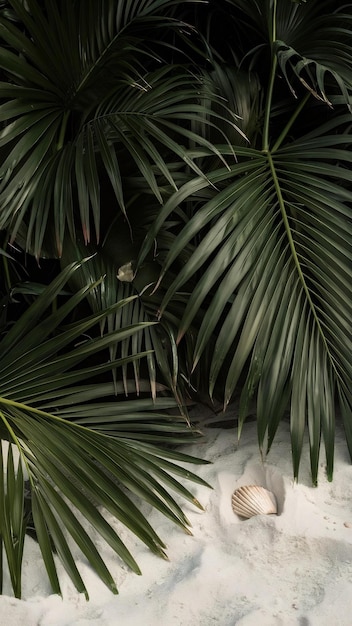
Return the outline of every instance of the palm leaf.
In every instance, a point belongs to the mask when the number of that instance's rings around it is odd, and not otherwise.
[[[103,581],[113,592],[117,591],[113,579],[90,537],[89,532],[78,520],[75,511],[79,511],[88,524],[100,534],[122,560],[136,573],[140,573],[137,563],[108,521],[104,511],[117,518],[144,542],[155,554],[165,557],[165,546],[130,497],[129,492],[148,502],[188,533],[189,524],[178,503],[169,493],[169,488],[201,507],[191,494],[172,474],[199,481],[198,477],[168,459],[190,462],[192,458],[162,447],[193,441],[197,433],[189,428],[181,416],[171,417],[162,410],[176,404],[170,400],[154,402],[141,399],[119,402],[115,392],[123,392],[122,380],[114,385],[96,382],[96,376],[142,357],[141,353],[96,364],[97,355],[110,347],[139,332],[144,326],[139,323],[95,336],[94,328],[103,320],[128,304],[128,300],[120,301],[78,321],[68,323],[69,315],[90,292],[97,289],[99,282],[89,284],[48,313],[47,309],[74,273],[82,270],[82,262],[70,265],[42,292],[2,339],[3,357],[0,366],[0,400],[1,436],[16,445],[19,455],[19,466],[15,473],[10,449],[7,468],[0,481],[0,495],[3,504],[0,530],[15,594],[21,596],[21,569],[25,526],[24,514],[24,484],[22,466],[30,487],[34,527],[50,582],[55,592],[61,593],[53,550],[57,554],[78,590],[87,594],[85,586],[76,564],[72,548],[74,542]],[[84,338],[88,333],[94,333],[90,339]]]
[[[92,254],[90,260],[84,264],[81,272],[73,274],[72,281],[75,290],[82,289],[84,285],[97,285],[87,292],[87,299],[95,315],[122,299],[126,305],[101,320],[101,332],[106,326],[110,334],[125,326],[140,324],[141,332],[129,335],[119,343],[120,356],[126,359],[126,363],[122,363],[123,388],[126,395],[131,392],[131,374],[128,363],[131,356],[146,351],[147,371],[142,374],[137,360],[133,364],[133,374],[134,382],[132,389],[138,394],[145,391],[146,384],[155,402],[158,393],[169,389],[173,394],[182,412],[186,412],[185,405],[189,396],[188,388],[189,369],[179,357],[176,345],[177,322],[184,303],[178,303],[162,320],[157,326],[152,325],[157,320],[160,304],[160,297],[150,294],[160,267],[159,263],[147,261],[137,273],[130,269],[128,280],[120,277],[121,268],[134,266],[134,260],[137,256],[140,233],[144,231],[138,223],[134,224],[132,211],[130,211],[131,225],[135,235],[134,240],[130,239],[129,228],[119,220],[110,229],[103,247],[97,248],[91,245],[88,249]],[[67,264],[87,253],[87,247],[81,243],[66,241],[62,263],[63,267]],[[116,377],[116,369],[111,367],[116,393],[121,393],[121,384]],[[109,349],[111,364],[116,360],[118,345],[114,344]],[[100,279],[105,275],[104,282]]]
[[[319,450],[321,437],[325,442],[328,478],[332,478],[335,408],[334,396],[345,424],[347,443],[351,451],[351,363],[351,225],[350,194],[351,188],[350,115],[341,113],[340,104],[350,106],[351,32],[349,7],[337,8],[331,1],[302,4],[229,0],[229,21],[239,38],[229,51],[213,36],[225,59],[260,73],[257,96],[262,109],[256,117],[261,126],[253,136],[256,144],[246,148],[234,139],[233,151],[238,159],[226,172],[211,160],[208,168],[202,165],[213,188],[206,191],[206,181],[196,177],[168,199],[147,235],[139,256],[139,264],[172,221],[172,215],[187,203],[189,220],[177,233],[172,247],[166,255],[157,286],[162,286],[186,245],[195,247],[162,298],[161,313],[167,312],[180,291],[190,294],[179,325],[178,340],[181,346],[201,306],[205,310],[193,349],[193,369],[202,362],[210,337],[216,339],[209,370],[209,388],[213,394],[215,385],[224,379],[224,405],[229,402],[238,384],[242,385],[239,421],[239,435],[253,398],[257,396],[258,439],[263,456],[270,448],[280,420],[290,406],[294,475],[298,475],[304,432],[308,425],[313,482],[317,480]],[[252,101],[248,89],[244,96],[228,97],[229,105],[245,112]],[[305,94],[304,88],[325,104],[332,104],[338,108],[330,114]],[[298,102],[282,94],[282,75],[296,93]],[[224,73],[215,67],[218,83],[224,93],[230,91]],[[191,157],[208,160],[207,151],[194,150]],[[231,150],[219,148],[227,157]],[[256,149],[260,134],[262,145]]]
[[[26,6],[18,0],[11,0],[11,5],[21,21],[18,25],[0,15],[0,30],[3,43],[0,50],[0,67],[8,78],[0,83],[0,119],[3,124],[0,134],[1,176],[0,195],[0,228],[10,229],[12,241],[26,228],[26,247],[38,257],[53,228],[55,236],[50,248],[61,256],[63,239],[67,228],[73,238],[77,224],[81,223],[86,244],[93,235],[99,242],[101,205],[110,187],[115,197],[115,206],[126,214],[126,200],[123,180],[126,175],[126,163],[140,172],[160,203],[164,201],[155,177],[154,166],[175,188],[176,182],[168,163],[170,155],[176,155],[200,175],[198,165],[185,153],[182,143],[211,146],[205,138],[191,130],[192,122],[200,115],[206,118],[203,104],[199,98],[199,89],[205,89],[201,71],[197,77],[183,66],[164,64],[156,71],[161,62],[160,50],[170,45],[164,37],[166,31],[177,33],[182,23],[169,15],[170,6],[185,3],[155,0],[139,3],[124,0],[116,7],[103,1],[85,2],[84,9],[78,4],[64,1],[59,11],[55,2],[49,1],[43,8],[37,0],[31,0]],[[216,95],[209,86],[209,99],[217,99]]]
[[[200,232],[205,233],[188,261],[167,291],[161,305],[165,311],[179,289],[187,289],[187,284],[198,271],[198,284],[191,293],[179,326],[179,342],[189,328],[200,305],[207,299],[207,310],[201,323],[193,356],[194,368],[199,361],[210,337],[215,333],[217,337],[210,370],[210,389],[214,389],[215,382],[225,374],[225,406],[229,401],[250,358],[246,384],[243,390],[241,423],[245,416],[249,401],[258,387],[258,441],[266,454],[265,441],[269,431],[269,448],[279,421],[291,396],[292,436],[295,475],[297,477],[305,424],[309,424],[311,444],[313,481],[317,476],[317,458],[321,429],[326,440],[328,459],[328,474],[331,479],[332,464],[333,408],[331,402],[337,385],[346,420],[352,417],[346,401],[352,374],[350,361],[351,339],[351,224],[349,200],[351,153],[346,135],[335,133],[349,121],[349,115],[342,115],[311,133],[266,155],[251,149],[237,148],[238,163],[231,167],[231,172],[224,170],[209,174],[209,179],[222,188],[198,209],[176,238],[173,246],[166,258],[162,278],[185,246]],[[204,182],[200,179],[187,184],[164,205],[141,251],[141,260],[167,217],[187,197],[196,197]],[[317,399],[317,389],[324,390]]]

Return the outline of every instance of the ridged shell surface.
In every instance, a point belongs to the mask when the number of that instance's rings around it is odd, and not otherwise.
[[[270,491],[260,486],[250,485],[248,486],[241,486],[232,494],[232,507],[234,512],[241,517],[249,519],[248,518],[258,515],[264,515],[277,514],[277,504],[275,495]]]

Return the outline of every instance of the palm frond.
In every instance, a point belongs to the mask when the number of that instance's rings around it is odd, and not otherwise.
[[[163,300],[161,311],[165,310],[180,289],[187,290],[187,282],[198,273],[198,282],[189,297],[179,328],[179,342],[185,334],[202,302],[207,301],[207,310],[200,326],[193,356],[194,368],[199,361],[210,337],[215,333],[217,337],[210,370],[210,390],[220,376],[225,376],[225,405],[229,402],[241,374],[247,369],[247,381],[243,389],[241,423],[245,417],[250,397],[258,390],[257,416],[259,441],[265,455],[265,439],[269,432],[269,448],[279,421],[291,397],[292,433],[295,477],[297,476],[305,425],[308,421],[311,439],[313,481],[317,475],[317,453],[322,430],[327,444],[329,478],[332,470],[332,452],[329,444],[333,431],[334,411],[331,401],[337,388],[346,413],[352,409],[345,400],[352,376],[350,359],[351,343],[351,255],[350,240],[352,229],[349,201],[352,180],[350,171],[351,155],[348,136],[335,132],[350,122],[349,115],[341,115],[317,130],[266,155],[253,149],[237,148],[238,163],[233,165],[230,172],[223,170],[209,174],[209,179],[222,189],[200,207],[181,231],[165,260],[162,278],[186,244],[201,232],[205,233],[188,261],[170,286]],[[200,179],[187,184],[165,204],[146,240],[141,259],[169,214],[186,198],[195,197],[205,182]],[[325,389],[317,399],[317,389]]]
[[[111,228],[102,248],[88,247],[92,255],[89,261],[85,263],[80,273],[75,273],[72,278],[74,289],[81,289],[85,285],[97,285],[87,293],[87,299],[95,315],[122,300],[126,305],[101,320],[101,333],[107,328],[109,333],[116,332],[119,328],[142,323],[141,332],[127,337],[109,348],[110,362],[115,362],[118,348],[120,356],[126,359],[126,363],[121,366],[123,387],[126,395],[132,391],[138,394],[146,391],[146,385],[154,401],[159,393],[169,391],[177,401],[181,412],[186,413],[186,405],[190,394],[189,369],[177,351],[176,338],[179,316],[185,305],[185,298],[181,298],[155,327],[160,305],[160,294],[151,293],[160,271],[160,262],[147,260],[134,272],[135,260],[138,255],[140,232],[144,234],[144,230],[132,220],[131,225],[136,238],[132,241],[128,226],[119,220]],[[63,267],[82,257],[87,251],[87,247],[78,242],[66,241],[62,263]],[[131,373],[128,359],[133,355],[146,351],[146,367],[141,371],[139,361],[133,361],[133,384],[131,388]],[[168,233],[164,233],[163,238],[158,241],[160,245],[158,254],[162,255],[169,245],[169,241],[163,241]],[[116,377],[116,369],[111,367],[116,393],[121,393],[121,384]],[[129,274],[126,279],[122,268],[128,268]],[[105,280],[100,280],[103,275]]]
[[[350,91],[352,84],[349,78],[349,74],[344,67],[342,63],[340,67],[337,63],[335,68],[324,64],[321,59],[317,60],[303,56],[284,42],[280,41],[275,41],[275,52],[277,56],[280,67],[287,82],[293,94],[296,95],[295,89],[292,85],[292,80],[289,74],[289,70],[314,97],[332,107],[331,96],[334,92],[331,86],[332,82],[336,84],[343,96],[346,105],[350,108]],[[346,65],[352,61],[352,59],[346,59]],[[346,50],[349,55],[349,47],[346,45]]]
[[[170,1],[156,0],[138,3],[125,0],[116,7],[104,2],[87,2],[83,7],[64,1],[60,11],[54,2],[49,2],[45,9],[35,0],[25,5],[18,0],[10,1],[20,20],[18,25],[0,16],[0,32],[2,39],[0,66],[8,79],[0,83],[0,119],[2,123],[0,134],[1,165],[0,170],[0,228],[8,228],[14,241],[22,226],[26,226],[26,248],[40,256],[46,234],[53,226],[56,248],[60,256],[66,229],[74,238],[77,223],[81,222],[86,243],[90,241],[93,233],[99,242],[101,203],[108,193],[100,188],[105,177],[115,197],[116,208],[126,212],[126,201],[123,179],[126,175],[126,160],[142,174],[160,203],[163,199],[155,178],[154,166],[175,188],[176,182],[167,161],[175,154],[199,175],[200,171],[195,162],[187,157],[182,144],[211,145],[202,135],[191,132],[191,122],[204,113],[203,102],[199,102],[199,84],[203,90],[201,74],[175,64],[165,64],[160,56],[165,29],[176,33],[182,24],[176,19],[168,16]],[[216,99],[216,93],[209,93],[209,97]]]
[[[140,353],[97,363],[97,355],[110,347],[139,332],[151,323],[120,326],[109,333],[97,334],[93,330],[103,319],[127,305],[129,300],[120,301],[76,322],[68,322],[70,314],[89,293],[97,289],[98,283],[90,283],[48,313],[48,308],[58,295],[63,286],[83,265],[79,262],[70,265],[44,290],[1,340],[2,359],[0,366],[0,406],[1,436],[16,446],[19,456],[18,468],[15,472],[10,450],[7,468],[0,481],[0,495],[2,502],[0,534],[5,549],[15,595],[20,596],[21,590],[20,576],[25,528],[24,511],[24,474],[30,487],[33,522],[45,566],[54,591],[60,594],[60,586],[55,562],[54,553],[59,557],[78,590],[87,593],[72,552],[72,540],[77,545],[97,573],[113,592],[117,591],[113,580],[87,531],[78,520],[75,510],[100,534],[122,560],[136,573],[140,572],[135,560],[108,521],[106,513],[116,517],[144,542],[155,554],[165,557],[165,546],[131,498],[131,493],[149,503],[188,533],[189,523],[175,499],[169,494],[168,488],[201,507],[191,493],[171,474],[201,480],[172,460],[192,462],[191,458],[173,451],[172,446],[194,440],[197,433],[189,428],[181,416],[170,416],[162,410],[176,404],[169,399],[155,401],[139,399],[121,402],[115,396],[124,386],[96,382],[96,376],[145,356]]]

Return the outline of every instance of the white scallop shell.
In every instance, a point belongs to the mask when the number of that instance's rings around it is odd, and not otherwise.
[[[258,515],[264,515],[277,514],[277,504],[275,495],[263,487],[254,485],[253,485],[239,487],[232,495],[232,507],[234,512],[241,517],[249,519],[248,518]]]

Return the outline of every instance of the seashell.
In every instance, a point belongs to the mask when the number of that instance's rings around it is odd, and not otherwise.
[[[277,504],[275,495],[270,491],[260,486],[251,485],[239,487],[232,495],[232,507],[234,512],[241,517],[248,519],[253,516],[260,515],[264,515],[277,514]]]

